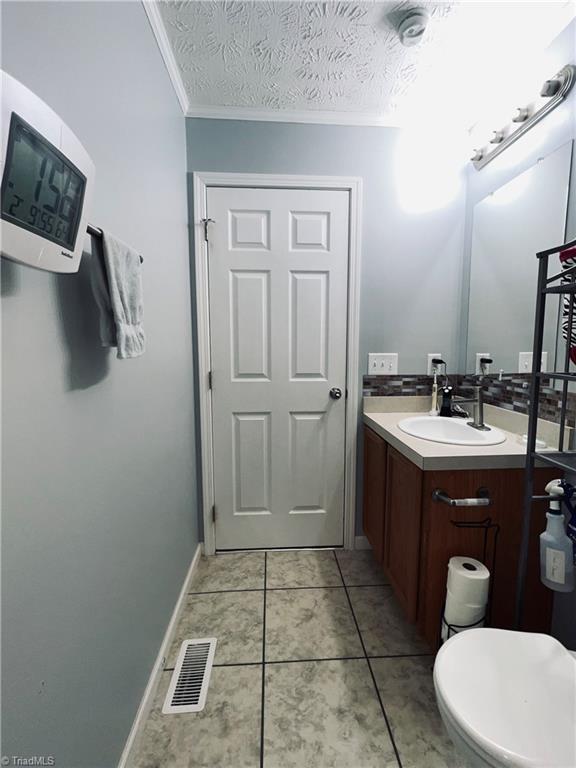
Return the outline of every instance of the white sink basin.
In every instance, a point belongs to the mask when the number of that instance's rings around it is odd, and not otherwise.
[[[431,441],[456,445],[485,446],[494,445],[504,442],[506,438],[505,434],[496,428],[490,427],[490,431],[483,431],[475,429],[468,424],[466,419],[435,416],[410,417],[399,421],[398,427],[406,433],[419,438]]]

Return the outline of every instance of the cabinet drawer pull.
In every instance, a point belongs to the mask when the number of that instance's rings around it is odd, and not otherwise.
[[[470,498],[454,499],[450,497],[447,493],[440,489],[435,489],[432,493],[432,499],[436,502],[441,502],[451,506],[461,507],[474,506],[487,506],[491,504],[487,489],[482,488],[477,491],[477,497]]]

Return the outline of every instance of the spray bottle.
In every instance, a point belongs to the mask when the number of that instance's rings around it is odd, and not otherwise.
[[[540,555],[541,581],[549,588],[556,591],[569,592],[574,589],[574,558],[573,543],[566,533],[564,516],[561,510],[561,500],[564,495],[564,489],[561,479],[556,479],[547,484],[545,490],[550,496],[550,507],[546,515],[547,519],[547,528],[540,536]]]

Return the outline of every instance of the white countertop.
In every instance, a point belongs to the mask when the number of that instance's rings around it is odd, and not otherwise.
[[[365,409],[363,417],[364,423],[402,454],[422,470],[483,469],[524,468],[526,459],[526,445],[522,443],[522,436],[498,427],[506,436],[506,440],[500,444],[488,446],[462,446],[435,442],[411,436],[404,432],[397,426],[399,421],[407,417],[422,415],[422,411],[401,412],[369,412]]]

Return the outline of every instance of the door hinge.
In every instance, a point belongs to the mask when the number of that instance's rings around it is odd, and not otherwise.
[[[209,371],[208,374],[208,386],[209,390],[212,390],[213,384],[213,376],[212,371]]]
[[[208,242],[208,224],[211,223],[215,223],[215,221],[211,218],[204,218],[200,220],[203,225],[204,231],[204,238],[205,242]]]
[[[216,507],[214,504],[212,507],[212,522],[215,523],[216,521]]]

